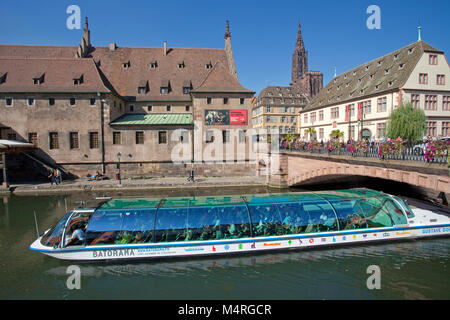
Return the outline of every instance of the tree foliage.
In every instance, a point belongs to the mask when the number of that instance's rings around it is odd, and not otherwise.
[[[387,128],[387,134],[391,139],[395,139],[399,137],[405,140],[414,141],[422,140],[426,131],[427,125],[427,119],[423,110],[414,108],[411,103],[407,103],[402,105],[396,109],[392,111],[388,121]]]

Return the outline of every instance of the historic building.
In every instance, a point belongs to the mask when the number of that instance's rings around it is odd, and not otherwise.
[[[301,28],[299,23],[296,43],[292,57],[292,82],[289,87],[277,86],[269,86],[262,90],[256,99],[254,99],[252,109],[252,124],[253,128],[259,128],[273,131],[274,130],[280,134],[300,134],[300,127],[299,114],[309,101],[314,96],[322,89],[323,83],[323,75],[319,72],[310,72],[308,69],[308,53],[305,48],[301,32]]]
[[[299,113],[306,105],[308,101],[307,96],[295,87],[281,87],[269,86],[262,91],[254,101],[252,113],[252,125],[254,129],[259,128],[269,130],[273,132],[274,130],[280,134],[300,134]]]
[[[0,138],[32,142],[37,148],[35,156],[51,165],[62,166],[65,171],[80,175],[99,170],[108,174],[115,172],[119,161],[123,172],[130,174],[186,174],[186,163],[198,165],[199,173],[220,171],[237,172],[248,170],[245,165],[210,166],[206,169],[202,164],[211,160],[203,156],[201,147],[207,145],[212,136],[220,136],[226,146],[230,141],[227,132],[231,129],[246,131],[249,127],[248,119],[254,92],[243,87],[239,82],[231,46],[231,36],[227,20],[224,49],[182,48],[172,47],[165,42],[159,47],[121,47],[112,42],[108,47],[96,47],[91,42],[87,17],[81,42],[78,47],[0,45]],[[211,116],[219,112],[229,118],[210,121]],[[234,158],[249,162],[247,156],[233,154]],[[213,161],[220,162],[224,160],[214,156]]]
[[[311,98],[318,94],[323,87],[323,74],[319,72],[315,71],[309,71],[308,66],[308,52],[305,48],[300,24],[298,26],[298,31],[296,43],[293,55],[292,56],[292,82],[290,86],[298,89],[307,96]]]
[[[450,68],[443,51],[439,50],[420,40],[398,50],[363,64],[351,70],[337,76],[302,110],[301,117],[303,136],[308,140],[306,129],[314,127],[318,140],[328,140],[331,132],[337,129],[344,132],[344,140],[350,139],[371,138],[380,139],[386,136],[387,121],[392,110],[405,102],[411,102],[415,108],[423,109],[427,118],[427,135],[433,137],[450,135],[450,84],[448,80],[450,76]]]

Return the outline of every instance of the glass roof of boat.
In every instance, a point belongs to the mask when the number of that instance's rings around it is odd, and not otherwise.
[[[350,189],[348,190],[309,192],[295,193],[263,194],[223,196],[180,197],[163,199],[161,198],[135,198],[113,199],[104,204],[98,209],[102,210],[129,209],[155,208],[159,206],[164,208],[183,207],[194,207],[215,205],[217,206],[238,205],[252,204],[273,203],[324,200],[351,200],[364,198],[381,197],[385,197],[386,194],[372,190],[366,189]]]

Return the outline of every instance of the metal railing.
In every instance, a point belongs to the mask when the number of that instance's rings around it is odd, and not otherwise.
[[[426,163],[431,163],[444,165],[448,165],[448,158],[447,153],[442,156],[436,156],[430,162],[425,156],[425,149],[426,147],[424,143],[407,143],[403,145],[402,151],[396,154],[391,154],[384,156],[379,155],[379,149],[381,143],[377,142],[372,144],[368,143],[367,151],[363,152],[359,150],[352,152],[347,149],[347,144],[343,143],[340,144],[340,148],[336,148],[331,151],[327,150],[327,143],[320,143],[318,147],[310,151],[308,142],[303,146],[301,147],[293,145],[290,149],[287,145],[280,144],[280,151],[290,151],[308,154],[318,154],[356,157],[361,158],[372,158],[384,160],[391,160],[410,161]]]

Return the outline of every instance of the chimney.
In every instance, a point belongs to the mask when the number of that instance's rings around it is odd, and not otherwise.
[[[115,51],[117,47],[116,43],[110,43],[109,48],[110,51],[113,52]]]
[[[164,41],[163,55],[166,56],[167,54],[167,41]]]

